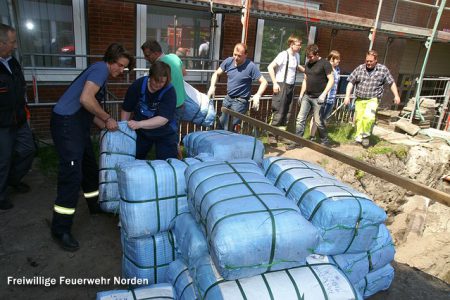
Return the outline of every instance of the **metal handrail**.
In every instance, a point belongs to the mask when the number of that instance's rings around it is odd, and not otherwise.
[[[306,147],[335,159],[358,169],[364,171],[389,182],[413,192],[434,200],[447,206],[450,206],[450,195],[422,184],[413,181],[409,179],[390,172],[378,167],[371,165],[347,155],[314,142],[289,132],[280,129],[250,117],[222,107],[221,111],[232,117],[236,117],[256,128],[262,129],[270,132],[277,136],[285,138]]]

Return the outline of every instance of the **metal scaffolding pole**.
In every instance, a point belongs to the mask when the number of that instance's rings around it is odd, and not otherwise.
[[[441,0],[433,28],[431,36],[428,37],[426,43],[425,41],[425,46],[427,49],[418,81],[415,97],[415,108],[410,117],[410,121],[411,123],[417,111],[420,118],[423,119],[422,114],[421,116],[419,105],[420,107],[420,99],[419,99],[421,92],[423,81],[424,75],[426,68],[431,48],[433,42],[436,36],[437,30],[438,25],[446,4],[446,0]],[[413,0],[408,2],[414,2]]]
[[[376,17],[374,27],[372,28],[372,32],[371,34],[369,50],[372,50],[374,42],[375,42],[377,28],[378,28],[379,19],[381,11],[381,7],[382,7],[383,0],[379,0],[379,3]]]

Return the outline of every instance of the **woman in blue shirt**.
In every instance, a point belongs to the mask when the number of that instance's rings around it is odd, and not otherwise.
[[[149,71],[149,76],[145,76],[136,80],[128,89],[122,107],[121,116],[121,120],[128,121],[128,125],[131,129],[136,130],[137,135],[136,148],[136,159],[145,159],[154,144],[156,149],[156,159],[177,158],[178,152],[178,148],[177,129],[175,116],[176,102],[176,93],[174,88],[171,83],[171,73],[169,65],[160,61],[156,61]],[[130,120],[132,112],[134,117]]]

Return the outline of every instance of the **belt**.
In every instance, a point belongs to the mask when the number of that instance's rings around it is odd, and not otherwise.
[[[243,99],[247,101],[249,101],[250,98],[239,97],[238,95],[238,97],[234,97],[229,95],[226,95],[231,99],[239,99],[237,98]]]

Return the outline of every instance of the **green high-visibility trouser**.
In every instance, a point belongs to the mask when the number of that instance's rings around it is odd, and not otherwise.
[[[366,136],[370,136],[375,122],[377,108],[378,108],[378,98],[364,99],[356,98],[355,105],[355,113],[356,133],[356,137],[363,135]]]

